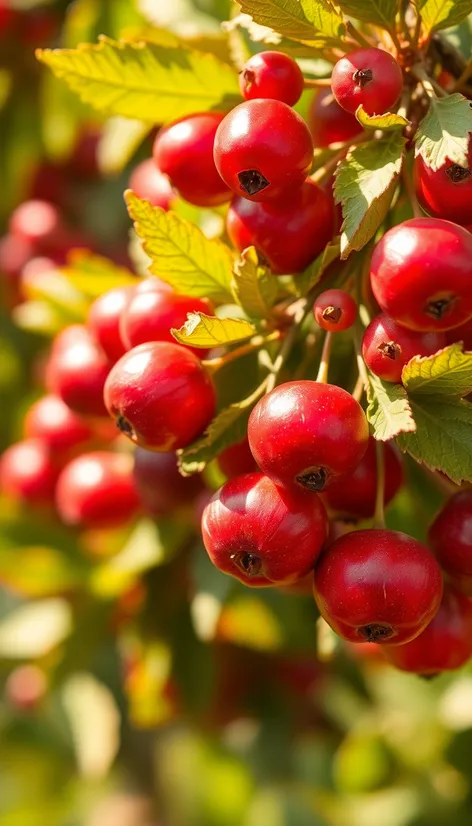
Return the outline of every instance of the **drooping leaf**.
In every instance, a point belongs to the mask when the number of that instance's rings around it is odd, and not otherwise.
[[[427,33],[438,30],[444,29],[458,24],[465,20],[472,11],[472,0],[413,0],[420,14]]]
[[[151,259],[150,271],[170,285],[179,293],[199,297],[205,297],[218,301],[227,302],[232,300],[231,286],[233,259],[229,247],[215,239],[209,241],[196,226],[172,213],[153,206],[148,202],[140,199],[130,190],[125,195],[130,216],[135,223],[135,229],[143,244],[144,250]]]
[[[393,113],[386,113],[382,115],[369,115],[367,114],[361,104],[356,111],[356,117],[359,122],[366,129],[380,129],[384,131],[388,131],[402,129],[409,124],[409,121],[403,116]]]
[[[313,44],[315,46],[321,46],[338,43],[344,31],[343,18],[328,0],[238,0],[242,12],[247,13],[258,23],[273,29],[288,38]]]
[[[395,28],[395,20],[397,12],[401,9],[399,0],[339,0],[339,5],[343,12],[359,20],[375,25],[379,26],[387,30],[391,30]]]
[[[110,260],[86,250],[77,250],[70,252],[66,265],[61,268],[61,272],[75,289],[90,299],[94,299],[113,288],[136,285],[140,281],[125,267],[119,266]]]
[[[468,167],[468,154],[469,134],[472,130],[472,108],[469,100],[457,92],[446,97],[431,100],[428,112],[420,123],[415,135],[415,156],[420,155],[428,166],[435,170],[442,166],[448,159],[459,166]]]
[[[97,44],[82,44],[76,49],[37,50],[37,58],[46,65],[88,104],[101,111],[133,119],[162,124],[192,113],[211,109],[226,111],[239,102],[237,74],[229,65],[212,55],[186,49],[182,46],[172,47],[140,42],[118,42],[102,36]]]
[[[315,261],[310,264],[302,274],[294,277],[294,283],[301,295],[305,295],[318,284],[321,278],[329,266],[340,257],[340,237],[336,236],[325,248]]]
[[[210,316],[200,312],[193,312],[187,314],[187,320],[181,328],[171,330],[173,336],[179,343],[195,347],[208,348],[233,344],[252,337],[257,331],[252,324],[244,319],[232,318],[219,318],[215,316]]]
[[[135,152],[152,128],[152,123],[143,121],[130,119],[117,116],[109,119],[105,125],[99,143],[97,152],[98,164],[101,172],[105,175],[112,175],[120,173],[132,158]]]
[[[349,152],[345,160],[341,162],[336,171],[335,192],[336,203],[342,203],[343,221],[341,236],[341,258],[345,260],[353,250],[360,250],[373,236],[387,214],[401,171],[404,158],[405,139],[397,130],[379,140],[371,141],[357,147]]]
[[[241,258],[234,264],[232,285],[234,295],[237,301],[249,317],[257,319],[267,317],[270,313],[270,309],[277,293],[277,279],[270,275],[267,269],[260,262],[255,247],[250,247],[241,254]]]
[[[416,356],[405,365],[402,372],[402,381],[409,394],[414,394],[446,396],[465,396],[472,392],[472,353],[464,353],[460,342],[451,345],[429,357],[422,357]]]
[[[386,382],[369,372],[369,383],[367,389],[368,408],[366,412],[367,418],[373,430],[373,434],[376,439],[382,441],[390,440],[401,433],[414,431],[416,426],[406,392],[402,386]]]

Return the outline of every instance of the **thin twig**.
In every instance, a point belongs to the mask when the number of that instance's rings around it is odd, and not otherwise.
[[[304,87],[308,89],[311,88],[322,88],[331,87],[331,78],[304,78]]]
[[[415,218],[424,217],[424,214],[419,204],[416,194],[412,179],[409,174],[409,170],[407,168],[405,163],[402,169],[402,180],[407,196],[410,201]]]
[[[374,528],[385,528],[384,503],[385,477],[384,444],[378,440],[376,443],[376,456],[377,484],[375,510],[373,524]]]
[[[356,28],[352,22],[348,20],[345,25],[346,32],[350,35],[353,40],[363,47],[371,48],[376,46],[376,42],[366,36]]]
[[[359,372],[357,380],[353,390],[351,394],[356,401],[360,402],[365,391],[365,382],[360,372]]]
[[[269,393],[276,385],[280,373],[289,355],[295,341],[300,326],[307,312],[306,302],[300,306],[294,318],[293,324],[282,343],[278,354],[275,360],[270,374],[267,381],[266,392]]]
[[[226,365],[232,361],[252,352],[273,341],[279,340],[282,334],[279,329],[267,335],[261,335],[255,336],[246,344],[236,348],[222,356],[209,360],[202,360],[202,363],[208,372],[212,373]]]
[[[328,378],[329,365],[332,346],[332,332],[328,331],[325,336],[321,357],[318,373],[316,379],[317,382],[326,383]]]

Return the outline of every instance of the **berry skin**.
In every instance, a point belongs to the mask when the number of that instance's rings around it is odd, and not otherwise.
[[[24,429],[26,438],[32,438],[41,439],[53,453],[61,454],[66,453],[90,442],[94,435],[91,426],[83,419],[69,408],[57,395],[45,395],[32,405],[26,416]]]
[[[373,516],[375,511],[377,479],[376,443],[373,437],[369,437],[368,447],[364,456],[353,472],[344,476],[338,481],[333,482],[322,495],[323,502],[332,510],[346,517],[363,518],[369,518]],[[387,441],[383,446],[385,469],[384,505],[387,505],[393,498],[403,483],[403,472],[401,458]]]
[[[237,476],[255,472],[258,470],[256,463],[252,455],[247,438],[227,448],[220,453],[217,459],[219,469],[229,480]]]
[[[134,480],[142,503],[147,511],[155,517],[168,515],[177,508],[191,504],[204,488],[201,478],[197,475],[184,478],[179,472],[175,453],[156,453],[137,447],[134,456]]]
[[[472,234],[463,228],[444,220],[427,217],[410,219],[390,229],[377,244],[372,255],[370,278],[373,293],[382,310],[403,326],[419,331],[444,331],[461,325],[472,316],[472,280],[470,276],[472,256]]]
[[[466,351],[472,351],[472,318],[463,324],[453,329],[445,332],[447,344],[452,344],[461,341],[463,344],[463,349]]]
[[[215,166],[213,151],[216,131],[226,115],[216,112],[206,112],[185,117],[171,124],[159,132],[155,141],[153,151],[154,160],[158,170],[169,177],[171,183],[179,192],[182,198],[192,204],[202,207],[212,207],[228,201],[231,194],[219,175]]]
[[[324,148],[333,143],[348,141],[361,133],[363,128],[354,115],[346,112],[337,102],[330,88],[322,88],[314,94],[308,113],[308,123],[315,148]]]
[[[439,563],[443,569],[456,583],[466,593],[472,594],[472,490],[463,490],[453,495],[444,505],[437,515],[429,530],[428,537],[432,549]]]
[[[87,321],[88,326],[93,336],[109,360],[114,363],[126,352],[120,336],[120,318],[134,293],[134,286],[125,286],[110,290],[97,298],[90,308]]]
[[[134,168],[129,181],[129,186],[139,198],[150,201],[153,206],[159,206],[165,210],[169,210],[176,195],[171,185],[168,177],[159,171],[153,159],[150,158],[143,161]]]
[[[293,381],[278,386],[259,401],[250,415],[248,426],[248,437],[251,450],[259,468],[279,485],[298,486],[319,492],[338,477],[354,470],[361,460],[367,448],[369,431],[365,414],[358,402],[346,391],[339,387],[313,381]]]
[[[103,529],[116,528],[126,525],[136,514],[139,508],[139,497],[134,483],[133,472],[133,460],[130,455],[102,451],[83,454],[70,462],[61,473],[56,487],[56,505],[59,515],[63,522],[69,525],[89,529]]]
[[[16,667],[9,675],[5,684],[5,697],[11,708],[20,713],[33,713],[40,707],[45,697],[47,690],[47,680],[44,672],[34,664],[26,664]]]
[[[455,670],[465,664],[472,655],[472,602],[458,590],[446,585],[439,610],[426,628],[418,637],[406,644],[390,646],[384,649],[387,660],[398,669],[426,676],[433,676],[447,670]]]
[[[313,566],[327,535],[327,520],[324,508],[318,497],[301,490],[289,490],[277,487],[268,477],[258,473],[252,473],[229,480],[212,498],[204,510],[202,521],[202,537],[207,551],[212,561],[218,569],[237,578],[247,586],[262,586],[288,584],[305,576]]]
[[[383,529],[353,531],[339,538],[321,557],[315,569],[314,594],[320,613],[336,633],[351,642],[375,642],[394,645],[407,642],[418,636],[433,618],[440,605],[443,589],[441,571],[434,557],[424,545],[404,533]]]
[[[385,314],[381,314],[374,318],[365,330],[362,342],[362,355],[366,364],[373,373],[388,382],[402,382],[402,368],[415,356],[430,356],[446,346],[446,338],[444,333],[438,332],[421,332],[410,330],[397,323],[389,316]]]
[[[340,289],[329,289],[320,294],[314,303],[313,311],[315,320],[322,329],[331,332],[337,332],[349,329],[354,323],[357,316],[357,306],[354,300],[350,294]]]
[[[120,430],[134,442],[145,449],[163,452],[183,448],[201,434],[214,415],[216,402],[214,388],[210,377],[197,357],[186,348],[179,345],[166,342],[149,342],[129,351],[112,368],[105,385],[104,396],[106,407]]]
[[[0,488],[7,496],[21,500],[28,504],[42,506],[51,504],[54,500],[54,493],[59,473],[59,467],[46,443],[40,439],[28,439],[11,445],[3,454],[0,460]]]
[[[332,200],[315,182],[308,180],[282,200],[263,203],[250,201],[245,198],[234,198],[228,211],[226,225],[228,234],[234,246],[241,252],[253,244],[269,264],[274,274],[294,273],[303,271],[310,262],[319,255],[332,237],[334,230],[334,216]]]
[[[110,363],[86,327],[82,325],[72,325],[63,330],[55,339],[46,372],[46,385],[50,393],[57,395],[75,412],[85,416],[106,416],[106,410],[103,400],[103,388],[110,369]]]
[[[309,130],[303,119],[282,101],[257,99],[244,102],[237,106],[226,116],[217,129],[214,145],[214,159],[219,174],[234,193],[255,201],[266,201],[286,197],[287,191],[302,184],[311,167],[313,155],[313,144]]]
[[[398,100],[401,94],[403,86],[403,77],[400,67],[394,58],[387,52],[374,48],[358,49],[346,55],[337,62],[333,69],[331,81],[333,94],[340,106],[348,112],[354,114],[361,104],[368,115],[382,114],[390,110]]]
[[[34,245],[37,250],[46,251],[54,247],[62,233],[62,221],[57,207],[47,201],[37,200],[29,200],[19,205],[12,213],[9,224],[10,232],[15,236]]]
[[[472,223],[472,154],[471,148],[469,148],[469,168],[465,168],[448,161],[435,171],[426,164],[422,157],[418,155],[415,161],[415,176],[416,194],[419,202],[423,209],[431,216],[448,220],[461,225],[466,226]]]
[[[304,80],[302,72],[297,63],[289,56],[277,51],[265,51],[254,55],[248,60],[241,71],[239,83],[241,93],[245,100],[249,100],[259,98],[279,100],[290,106],[294,106],[301,96],[304,86]]]

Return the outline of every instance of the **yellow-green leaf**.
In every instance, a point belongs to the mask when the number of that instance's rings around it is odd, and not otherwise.
[[[61,268],[61,273],[74,288],[88,298],[93,300],[112,288],[136,285],[140,281],[125,267],[119,266],[108,259],[88,251],[77,249],[68,256],[67,264]]]
[[[367,418],[372,428],[375,439],[382,441],[390,440],[402,432],[414,431],[416,426],[413,417],[406,391],[402,386],[384,381],[369,372],[369,382],[367,388],[368,407],[366,412]]]
[[[98,146],[97,154],[100,171],[105,175],[112,175],[120,173],[132,158],[136,151],[152,128],[152,122],[136,120],[116,116],[109,119],[105,125]]]
[[[270,313],[270,309],[276,296],[278,287],[277,279],[270,275],[267,269],[260,263],[257,251],[254,247],[250,247],[242,253],[240,260],[234,264],[232,286],[235,298],[250,318],[267,318]]]
[[[339,5],[343,12],[359,20],[375,25],[379,26],[387,30],[395,29],[395,20],[397,12],[400,10],[400,0],[339,0]]]
[[[450,396],[465,396],[472,392],[472,353],[463,353],[462,343],[455,343],[433,355],[428,357],[415,356],[404,367],[402,373],[402,382],[409,394],[420,394]]]
[[[333,45],[338,43],[344,32],[344,24],[342,16],[328,0],[238,0],[242,12],[250,14],[256,23],[266,26],[288,38],[311,43],[315,46]]]
[[[219,318],[215,316],[210,316],[200,312],[192,312],[187,314],[187,320],[181,328],[171,330],[173,337],[180,343],[194,347],[209,348],[233,344],[252,337],[258,330],[247,320],[235,318]]]
[[[414,0],[416,6],[421,16],[424,25],[428,33],[457,25],[467,18],[472,11],[472,0]]]
[[[70,633],[72,629],[72,611],[68,602],[64,599],[55,597],[23,604],[19,606],[0,620],[0,657],[10,659],[27,659],[45,656],[64,640]]]
[[[361,104],[356,111],[356,117],[359,122],[366,129],[380,129],[384,131],[388,131],[402,129],[410,123],[405,117],[394,113],[386,113],[382,115],[367,115]]]
[[[472,130],[472,111],[470,101],[461,94],[457,93],[446,97],[431,100],[427,115],[420,123],[414,138],[415,142],[415,156],[420,155],[428,166],[435,170],[442,166],[448,158],[452,163],[468,168],[468,156],[469,134]]]
[[[54,548],[38,545],[27,547],[0,547],[0,581],[2,585],[13,590],[22,595],[32,598],[62,595],[85,583],[85,565],[81,566],[77,560]]]
[[[293,277],[295,286],[301,295],[305,295],[307,293],[318,284],[321,278],[329,266],[340,257],[340,237],[336,236],[325,248],[323,252],[307,268],[301,275]]]

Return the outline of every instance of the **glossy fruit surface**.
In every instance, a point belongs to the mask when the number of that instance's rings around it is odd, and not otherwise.
[[[112,289],[103,294],[96,299],[90,308],[87,321],[88,326],[93,336],[109,360],[114,363],[125,353],[126,349],[122,342],[120,334],[120,319],[125,308],[131,299],[134,292],[134,286],[125,286]]]
[[[256,472],[258,469],[255,461],[252,455],[247,438],[225,449],[219,454],[217,459],[218,465],[221,471],[228,479],[248,473]]]
[[[348,112],[354,114],[361,104],[368,115],[382,114],[390,110],[399,99],[403,86],[403,78],[401,68],[391,54],[382,50],[374,48],[358,49],[346,55],[339,60],[334,67],[331,80],[333,93],[340,106]]]
[[[339,635],[352,642],[368,641],[394,645],[409,641],[419,635],[435,615],[440,605],[443,589],[441,571],[434,557],[424,545],[404,533],[383,529],[353,531],[339,538],[321,557],[315,569],[314,588],[315,598],[321,614],[328,623]]]
[[[152,205],[168,210],[176,196],[168,177],[161,172],[157,167],[153,158],[149,158],[138,164],[134,169],[130,177],[129,186],[139,198],[150,201]]]
[[[285,196],[287,191],[302,184],[312,164],[313,144],[309,130],[303,119],[282,101],[257,99],[245,102],[235,107],[222,121],[215,136],[214,157],[219,174],[233,192],[251,200],[266,201]]]
[[[27,438],[38,438],[49,447],[51,451],[61,454],[72,450],[90,441],[93,436],[93,430],[89,423],[82,418],[67,406],[60,397],[53,395],[45,395],[36,401],[28,411],[25,420],[24,430]]]
[[[346,517],[367,518],[374,516],[377,487],[377,480],[376,441],[370,436],[366,452],[354,471],[333,482],[322,495],[323,501],[329,508]],[[403,474],[402,463],[399,453],[387,442],[383,444],[385,471],[384,504],[387,505],[393,498],[399,489],[403,481]]]
[[[309,107],[307,120],[315,148],[325,148],[332,143],[343,142],[355,137],[361,133],[363,128],[355,116],[345,111],[337,102],[330,87],[321,89],[315,93]]]
[[[301,96],[304,85],[304,80],[302,72],[295,60],[282,52],[272,51],[265,51],[253,55],[244,65],[239,77],[240,92],[246,101],[257,98],[274,99],[281,101],[290,106],[295,105]]]
[[[350,294],[340,289],[329,289],[320,294],[315,300],[313,308],[314,318],[321,328],[327,331],[333,332],[337,332],[349,329],[354,323],[357,316],[357,306],[354,300]]]
[[[110,369],[110,363],[86,327],[82,325],[72,325],[63,330],[55,339],[46,371],[46,382],[49,392],[60,397],[70,408],[79,414],[93,416],[103,416],[107,414],[103,399],[103,391],[106,378]]]
[[[399,669],[425,676],[438,674],[446,670],[455,670],[465,664],[472,655],[472,601],[455,588],[446,585],[439,610],[424,631],[417,637],[405,645],[391,646],[384,649],[385,655],[389,662]]]
[[[438,513],[429,530],[428,537],[432,549],[441,566],[450,576],[466,585],[472,585],[472,490],[463,490],[451,496]]]
[[[447,344],[450,344],[461,341],[464,345],[463,349],[467,351],[472,351],[472,318],[463,324],[445,332]]]
[[[56,491],[56,505],[60,517],[66,524],[89,529],[100,529],[115,528],[125,525],[132,519],[139,509],[139,499],[133,477],[133,459],[130,455],[100,451],[80,455],[64,468],[59,478]]]
[[[415,356],[429,356],[446,346],[446,338],[443,332],[422,332],[410,330],[397,323],[389,316],[385,314],[381,314],[374,318],[365,330],[362,342],[362,355],[365,362],[373,373],[386,381],[393,382],[401,382],[402,372],[403,367]]]
[[[278,386],[259,401],[252,412],[248,423],[248,437],[251,450],[260,469],[280,485],[299,486],[315,491],[321,491],[338,477],[353,470],[361,460],[367,448],[369,431],[364,412],[358,402],[346,391],[339,387],[313,381],[293,381]]]
[[[3,453],[0,459],[0,487],[4,494],[15,499],[22,500],[28,504],[41,505],[49,505],[54,499],[54,493],[60,466],[45,442],[40,439],[28,439],[13,444]]]
[[[223,485],[206,506],[202,520],[202,533],[204,544],[213,563],[223,572],[234,576],[247,585],[256,586],[279,584],[288,584],[306,575],[313,566],[327,535],[327,519],[323,505],[317,496],[308,492],[279,488],[267,477],[257,472],[234,478]]]
[[[215,391],[210,377],[197,357],[186,348],[179,345],[166,342],[148,342],[127,352],[113,367],[106,382],[104,396],[107,409],[121,431],[134,442],[144,448],[164,452],[184,447],[200,435],[212,418],[215,410]]]
[[[404,326],[414,330],[427,331],[447,330],[462,324],[472,316],[472,280],[471,276],[472,246],[472,233],[450,222],[434,218],[413,218],[390,229],[377,244],[372,255],[370,277],[373,293],[382,310]]]
[[[147,511],[154,516],[167,516],[177,508],[190,504],[204,488],[200,475],[184,477],[180,474],[175,453],[156,453],[137,447],[134,456],[134,467],[133,471],[135,483],[142,503]]]
[[[153,151],[154,160],[158,170],[169,177],[171,183],[185,200],[197,206],[207,207],[216,206],[230,199],[231,194],[219,175],[215,166],[213,151],[216,131],[226,115],[216,112],[206,112],[185,117],[171,124],[159,132],[155,141]]]
[[[332,202],[328,195],[313,181],[307,180],[297,189],[279,201],[253,202],[241,197],[234,198],[228,211],[226,225],[228,234],[235,247],[241,252],[253,244],[268,263],[274,274],[294,273],[302,271],[312,260],[318,256],[332,237],[334,230],[334,216]]]
[[[472,223],[472,171],[470,167],[472,163],[472,153],[469,149],[469,168],[465,168],[448,161],[436,170],[427,165],[419,154],[415,160],[415,175],[416,195],[423,209],[431,216],[449,220],[464,226]]]

